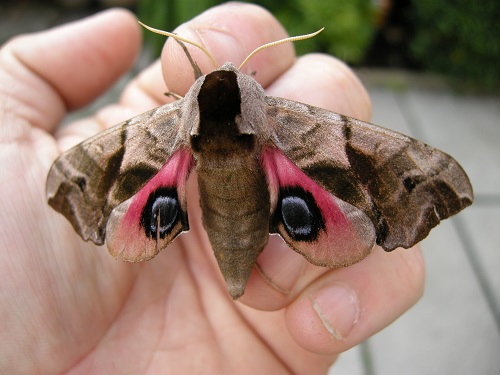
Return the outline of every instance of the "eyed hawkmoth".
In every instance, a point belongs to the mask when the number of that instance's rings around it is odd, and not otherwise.
[[[268,96],[257,82],[229,62],[197,79],[184,98],[157,108],[121,123],[85,141],[63,154],[54,163],[47,178],[47,196],[49,204],[67,218],[81,237],[100,245],[106,243],[111,254],[117,258],[134,262],[151,259],[180,233],[189,229],[185,189],[190,170],[197,170],[203,223],[231,295],[235,299],[242,295],[251,272],[271,233],[279,233],[290,247],[316,265],[331,267],[347,266],[359,261],[369,254],[375,242],[389,252],[398,247],[409,248],[421,240],[442,220],[459,212],[473,201],[472,187],[464,171],[454,159],[442,152],[410,137],[346,116],[286,99]]]

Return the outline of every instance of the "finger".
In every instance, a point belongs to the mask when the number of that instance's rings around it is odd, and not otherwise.
[[[273,311],[282,309],[291,303],[303,290],[308,285],[321,275],[331,270],[323,267],[317,267],[308,262],[304,257],[291,249],[282,239],[279,235],[270,235],[268,243],[259,257],[256,265],[248,281],[244,294],[239,301],[255,309],[269,311]]]
[[[340,353],[358,344],[390,324],[417,302],[423,293],[425,274],[424,260],[419,249],[401,250],[387,254],[377,246],[369,257],[363,261],[352,266],[328,272],[305,288],[296,300],[287,307],[285,315],[286,323],[290,334],[300,346],[314,353],[329,354]]]
[[[161,62],[159,59],[141,72],[125,89],[120,99],[120,104],[138,113],[144,112],[158,106],[174,101],[175,99],[164,94],[169,91],[163,79],[161,68]]]
[[[140,31],[135,19],[130,12],[114,9],[72,24],[59,27],[33,35],[19,36],[8,43],[2,50],[0,57],[0,73],[3,84],[1,89],[8,98],[7,104],[3,103],[3,108],[41,128],[52,132],[65,114],[66,110],[82,106],[94,99],[107,88],[132,65],[140,46]]]
[[[283,340],[288,337],[292,340],[309,355],[319,355],[315,363],[319,366],[333,362],[335,356],[356,345],[387,326],[408,309],[422,296],[425,276],[424,260],[419,249],[397,250],[388,254],[378,247],[363,261],[351,266],[318,274],[318,278],[310,281],[306,271],[302,281],[300,276],[298,284],[309,283],[287,308],[271,312],[264,312],[241,305],[241,310],[270,347],[279,350],[288,345],[288,350],[282,351],[282,360],[294,367],[300,368],[300,363],[304,353]],[[288,269],[284,269],[281,273],[286,274]]]
[[[118,124],[140,114],[173,100],[165,95],[167,89],[163,80],[161,72],[160,61],[158,60],[139,74],[138,76],[128,83],[121,96],[119,103],[110,104],[98,110],[93,116],[79,119],[58,130],[57,136],[60,151],[65,151],[86,139],[110,127]]]
[[[185,38],[196,42],[204,46],[216,60],[219,66],[228,61],[233,63],[237,66],[256,48],[266,43],[287,37],[285,30],[269,12],[258,6],[250,4],[230,3],[212,8],[177,29],[176,33]],[[294,49],[292,43],[286,43],[281,45],[265,49],[254,56],[245,67],[245,73],[255,72],[255,77],[258,82],[265,87],[294,63]],[[181,95],[185,94],[194,81],[192,68],[179,44],[170,38],[166,44],[162,55],[163,67],[163,73],[169,89]],[[205,74],[217,68],[202,51],[192,46],[187,46],[193,58]]]
[[[331,56],[319,54],[310,54],[298,58],[294,65],[269,86],[265,89],[269,95],[283,97],[330,110],[366,121],[371,119],[371,103],[368,93],[355,74],[346,64]]]

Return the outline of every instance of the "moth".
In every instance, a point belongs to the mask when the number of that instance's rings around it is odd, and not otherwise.
[[[400,247],[409,248],[425,238],[440,221],[457,213],[472,203],[473,193],[469,179],[459,164],[447,154],[410,137],[375,125],[309,105],[268,95],[252,77],[243,73],[231,63],[225,63],[220,68],[198,78],[184,97],[121,123],[81,143],[60,156],[49,170],[46,187],[48,203],[67,218],[81,237],[98,245],[106,244],[113,257],[133,262],[151,259],[180,233],[189,229],[186,196],[186,181],[193,168],[197,172],[203,223],[230,294],[235,300],[242,295],[251,272],[271,233],[279,233],[286,243],[313,264],[333,268],[351,265],[367,257],[376,242],[387,251]],[[295,36],[269,45],[302,38]],[[185,42],[191,43],[173,34],[162,32]]]

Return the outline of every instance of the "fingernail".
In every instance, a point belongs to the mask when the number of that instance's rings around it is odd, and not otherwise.
[[[199,28],[195,30],[205,48],[207,48],[216,59],[222,56],[230,56],[230,62],[236,62],[245,58],[241,44],[233,34],[221,28]],[[221,65],[226,61],[216,61]]]
[[[312,306],[326,329],[335,340],[342,341],[347,337],[354,326],[358,322],[360,313],[359,306],[359,301],[356,293],[350,288],[341,284],[334,284],[323,288],[315,292],[311,295]]]

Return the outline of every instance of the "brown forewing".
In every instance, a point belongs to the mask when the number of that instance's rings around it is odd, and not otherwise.
[[[269,123],[276,133],[281,150],[303,171],[327,190],[341,199],[363,210],[371,219],[376,229],[377,243],[387,250],[392,250],[398,247],[410,247],[422,240],[440,221],[458,212],[472,203],[473,199],[472,187],[464,171],[454,159],[443,152],[402,134],[322,109],[280,98],[267,97]]]
[[[109,215],[116,206],[136,193],[160,169],[181,140],[179,136],[178,127],[181,115],[182,100],[152,110],[117,125],[83,142],[60,156],[54,163],[48,175],[46,190],[49,204],[57,211],[65,216],[84,240],[91,240],[97,244],[103,244],[105,239],[105,230]]]

